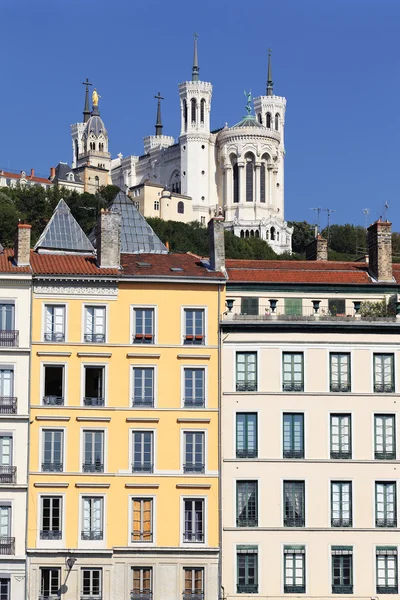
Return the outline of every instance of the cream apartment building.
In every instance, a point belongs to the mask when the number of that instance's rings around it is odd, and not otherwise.
[[[389,594],[398,595],[399,509],[399,478],[398,401],[400,388],[399,303],[400,267],[391,263],[391,223],[378,221],[369,228],[369,263],[327,262],[326,242],[318,237],[309,248],[310,261],[227,261],[227,310],[222,318],[221,479],[221,554],[222,558],[221,589],[224,598],[257,596],[276,598],[288,596],[377,598]],[[391,304],[392,316],[373,318],[366,312],[365,302],[376,302],[384,299]]]

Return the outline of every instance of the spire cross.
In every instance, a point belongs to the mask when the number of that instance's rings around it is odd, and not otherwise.
[[[161,116],[161,101],[165,98],[161,96],[160,92],[158,92],[158,94],[153,98],[157,99],[157,118],[155,128],[155,135],[158,136],[162,136],[162,130],[163,128]]]
[[[159,91],[158,93],[155,97],[154,95],[154,98],[159,100],[158,101],[159,103],[159,101],[164,99],[165,98],[161,96]]]
[[[86,85],[87,89],[89,87],[87,86],[92,86],[92,83],[88,81],[90,80],[87,77],[85,82],[82,82],[83,85]]]
[[[193,35],[195,41],[197,41],[197,40],[199,36],[199,34],[195,33]]]
[[[89,86],[92,86],[92,83],[88,81],[90,80],[86,77],[86,81],[81,83],[86,86],[85,97],[85,101],[83,114],[85,123],[89,120],[91,113],[89,103]]]
[[[272,53],[272,49],[270,48],[268,48],[268,54],[270,57]]]

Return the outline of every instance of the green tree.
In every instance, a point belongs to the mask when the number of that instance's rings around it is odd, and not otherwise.
[[[302,254],[305,252],[305,248],[314,238],[315,234],[314,230],[314,226],[310,224],[306,221],[298,222],[294,221],[292,222],[288,222],[289,226],[294,228],[292,239],[292,248],[293,252]]]

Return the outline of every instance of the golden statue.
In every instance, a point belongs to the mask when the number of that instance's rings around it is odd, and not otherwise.
[[[101,96],[99,96],[96,89],[94,89],[92,95],[92,101],[93,107],[98,107],[98,101]]]

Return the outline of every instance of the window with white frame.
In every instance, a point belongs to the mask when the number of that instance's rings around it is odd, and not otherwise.
[[[205,516],[204,512],[205,508],[205,503],[204,499],[185,498],[184,501],[184,523],[183,542],[192,543],[204,543],[205,539],[204,538]]]
[[[64,365],[54,364],[47,364],[43,366],[44,389],[43,400],[43,405],[64,405],[65,371]]]
[[[147,367],[135,366],[132,368],[133,384],[133,394],[132,403],[134,407],[154,407],[154,379],[155,371],[154,367]]]
[[[133,455],[132,472],[143,472],[152,473],[154,468],[153,459],[153,438],[154,436],[152,431],[133,431]]]
[[[57,305],[45,305],[45,318],[44,341],[53,342],[65,342],[65,305]]]
[[[0,600],[10,600],[11,598],[11,593],[10,578],[6,577],[1,577],[0,580]]]
[[[236,390],[241,392],[246,391],[257,391],[257,352],[236,352]]]
[[[202,600],[204,597],[204,568],[194,568],[184,567],[184,585],[183,600]]]
[[[185,408],[204,408],[205,404],[205,368],[197,368],[189,367],[184,369],[184,401],[183,403]]]
[[[40,600],[51,600],[59,597],[59,593],[61,581],[61,568],[40,568]]]
[[[41,517],[40,540],[60,540],[62,537],[62,498],[59,496],[41,496]]]
[[[376,460],[396,460],[396,445],[395,422],[395,414],[376,414],[374,417],[374,434],[375,442],[374,455]]]
[[[64,432],[60,429],[46,429],[42,431],[43,445],[43,452],[41,468],[42,472],[63,472],[63,440]]]
[[[86,343],[105,343],[106,334],[106,308],[103,306],[85,306],[84,340]]]
[[[148,567],[132,567],[132,579],[133,583],[130,598],[130,600],[152,600],[152,568]]]
[[[397,527],[396,493],[396,482],[388,482],[375,482],[376,508],[376,514],[375,523],[376,527],[382,527],[386,528]]]
[[[15,307],[14,303],[8,302],[0,301],[0,332],[13,331],[15,326]]]
[[[351,391],[350,356],[350,353],[330,353],[330,391],[341,393]]]
[[[9,414],[17,412],[17,400],[14,396],[14,372],[12,368],[0,367],[0,414]]]
[[[95,568],[83,568],[81,571],[81,590],[82,588],[81,596],[81,600],[102,600],[102,569]]]
[[[284,593],[305,593],[305,550],[304,546],[284,546]]]
[[[398,594],[398,568],[397,547],[385,546],[376,548],[376,594]]]
[[[16,468],[13,464],[13,438],[12,433],[2,433],[0,436],[0,483],[16,483]]]
[[[105,406],[105,365],[84,365],[84,391],[83,404],[86,406]]]
[[[374,365],[374,393],[394,393],[395,389],[394,370],[394,354],[380,354],[376,353],[373,357]]]
[[[331,438],[330,459],[351,459],[352,457],[351,422],[351,414],[331,414],[330,419]]]
[[[133,338],[132,343],[149,344],[154,344],[155,340],[155,325],[154,327],[155,319],[155,313],[154,308],[142,307],[133,307]]]
[[[104,472],[104,430],[83,430],[83,451],[84,457],[83,468],[83,472]]]
[[[155,200],[154,203],[154,210],[158,211],[160,207],[160,203],[159,200]]]
[[[297,392],[304,391],[304,357],[302,352],[288,353],[290,352],[283,352],[283,391]]]
[[[331,527],[352,527],[352,482],[348,481],[331,481]]]
[[[11,536],[11,522],[12,510],[10,502],[0,502],[0,553],[2,554],[11,555],[15,553],[14,540]]]
[[[184,311],[184,344],[191,345],[204,345],[205,341],[205,313],[204,309],[194,309],[186,308]]]
[[[135,543],[138,542],[153,542],[153,499],[149,498],[132,498],[132,524],[131,541]]]
[[[186,431],[184,434],[184,460],[183,471],[186,473],[205,473],[205,432],[196,432]]]
[[[82,499],[82,522],[81,539],[84,540],[97,541],[103,539],[103,519],[104,501],[103,497],[93,496],[84,496]]]

